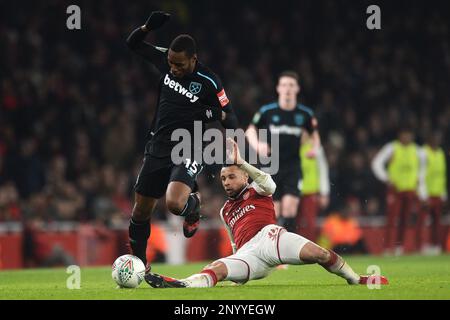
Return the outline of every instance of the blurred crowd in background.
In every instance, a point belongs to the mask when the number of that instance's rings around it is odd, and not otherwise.
[[[356,199],[361,216],[384,216],[385,188],[373,175],[369,165],[376,152],[387,142],[396,138],[398,128],[406,125],[412,128],[420,145],[431,132],[441,131],[447,153],[450,146],[450,39],[449,12],[439,7],[439,3],[419,3],[402,7],[402,1],[382,3],[382,30],[367,30],[366,25],[368,2],[331,1],[289,1],[282,5],[278,3],[197,1],[135,1],[131,3],[118,1],[79,1],[82,30],[66,30],[67,3],[63,1],[1,2],[0,12],[0,222],[25,221],[40,224],[53,221],[96,221],[111,226],[127,225],[133,202],[133,185],[142,160],[147,131],[154,114],[157,96],[157,85],[152,68],[126,48],[125,40],[129,33],[144,22],[151,11],[157,9],[172,13],[171,23],[148,37],[148,41],[166,47],[177,34],[189,33],[197,40],[199,59],[219,74],[244,130],[259,107],[276,99],[275,85],[280,71],[291,69],[299,73],[301,86],[300,101],[313,109],[318,119],[321,136],[329,165],[331,188],[329,206],[320,215],[342,210],[348,199]],[[205,199],[203,214],[215,219],[225,198],[218,178],[213,184],[201,176],[200,183]],[[166,210],[161,204],[154,219],[168,219]]]

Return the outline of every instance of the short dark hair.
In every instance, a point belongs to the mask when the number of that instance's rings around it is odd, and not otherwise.
[[[288,70],[281,72],[278,78],[279,81],[282,77],[289,77],[295,79],[298,83],[299,79],[299,76],[297,72],[291,70]]]
[[[414,133],[413,127],[411,125],[404,123],[405,124],[401,124],[398,128],[397,134],[398,132],[398,134],[406,132],[413,133]]]
[[[192,57],[193,55],[197,53],[196,44],[196,43],[192,36],[191,36],[187,34],[181,34],[174,39],[170,45],[170,49],[176,52],[185,52],[188,57]]]

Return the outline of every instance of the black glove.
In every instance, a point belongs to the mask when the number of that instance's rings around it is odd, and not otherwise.
[[[154,11],[147,20],[145,24],[145,27],[149,30],[154,30],[162,26],[165,22],[169,20],[170,16],[171,15],[162,11]]]
[[[226,129],[235,129],[239,128],[239,123],[237,117],[233,111],[226,113],[225,119],[221,120],[221,122],[222,126]]]
[[[221,108],[214,106],[203,106],[203,107],[197,114],[196,120],[200,120],[206,123],[217,121],[222,119],[222,112]]]

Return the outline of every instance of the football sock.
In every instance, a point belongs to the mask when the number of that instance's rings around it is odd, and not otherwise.
[[[189,215],[196,207],[198,203],[199,199],[194,194],[190,194],[190,195],[186,204],[182,211],[179,215],[185,217]]]
[[[214,287],[217,283],[217,278],[215,274],[212,270],[203,270],[200,274],[195,274],[185,279],[180,280],[186,283],[187,287],[195,288],[199,288]]]
[[[358,284],[359,282],[360,276],[354,272],[352,268],[346,263],[344,259],[331,250],[327,250],[330,252],[330,260],[326,263],[320,265],[331,273],[333,273],[347,280],[348,284]]]
[[[133,256],[134,255],[141,259],[145,266],[147,262],[146,257],[147,242],[151,231],[150,220],[142,221],[136,221],[131,217],[129,228],[129,241]]]
[[[290,218],[282,217],[284,218],[280,218],[280,224],[289,232],[296,233],[296,218]]]

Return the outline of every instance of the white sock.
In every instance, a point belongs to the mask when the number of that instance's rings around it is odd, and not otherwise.
[[[205,273],[201,273],[199,274],[195,274],[185,279],[180,280],[184,282],[187,284],[187,287],[196,288],[203,288],[212,287],[214,286],[214,282],[212,278],[209,274]]]
[[[344,260],[344,259],[332,251],[330,250],[331,257],[330,262],[333,264],[329,265],[322,265],[326,270],[339,276],[345,279],[346,279],[349,284],[358,284],[360,279],[360,276],[356,273],[353,270]]]
[[[358,284],[360,279],[360,275],[359,275],[353,271],[353,270],[344,260],[344,263],[342,267],[336,274],[346,279],[349,284]]]

